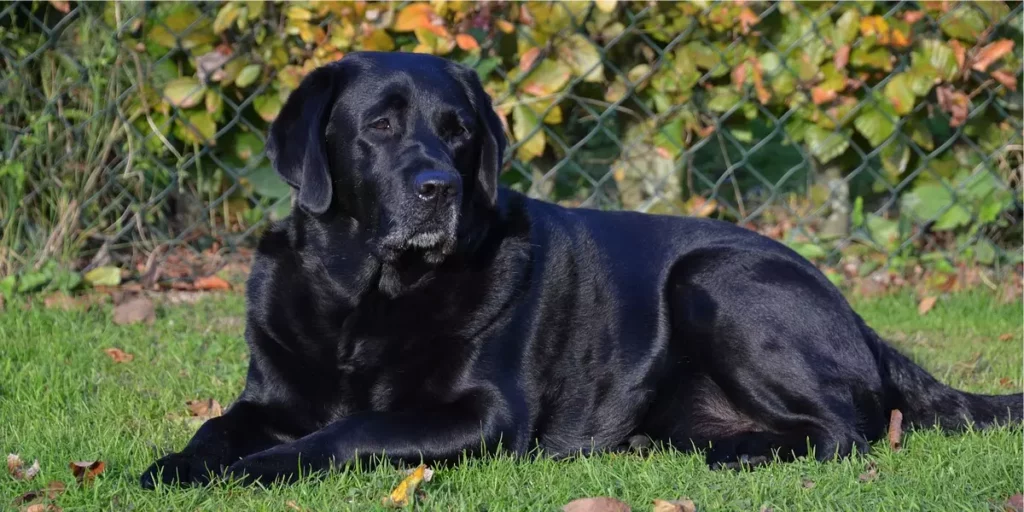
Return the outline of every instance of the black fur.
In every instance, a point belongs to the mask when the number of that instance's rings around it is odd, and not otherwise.
[[[474,72],[434,57],[396,53],[356,53],[312,73],[288,101],[271,129],[270,154],[277,170],[297,191],[299,208],[262,237],[248,286],[247,339],[252,356],[244,391],[224,415],[204,424],[183,451],[161,458],[141,476],[145,488],[163,482],[201,483],[218,474],[265,482],[382,455],[392,462],[449,461],[499,448],[523,455],[538,445],[548,454],[558,455],[621,448],[645,437],[684,448],[706,449],[707,463],[721,467],[805,455],[810,444],[819,460],[864,450],[884,433],[891,408],[901,408],[910,424],[956,428],[1021,419],[1023,396],[980,396],[949,389],[880,340],[815,266],[777,242],[721,221],[561,208],[496,186],[505,141],[501,126]],[[426,201],[410,185],[419,173],[429,171],[448,177],[451,198]]]

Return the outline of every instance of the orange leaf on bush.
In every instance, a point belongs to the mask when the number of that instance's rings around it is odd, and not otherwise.
[[[837,97],[837,93],[833,90],[829,89],[825,89],[819,86],[812,88],[811,93],[812,100],[815,105],[819,105],[830,102]]]
[[[479,48],[479,45],[475,38],[470,35],[466,34],[459,34],[454,37],[459,48],[465,51],[468,51]]]
[[[1015,92],[1017,89],[1017,82],[1016,77],[1004,70],[1000,69],[1001,70],[995,70],[990,73],[991,77],[1008,89]]]
[[[972,67],[975,71],[983,72],[993,63],[1012,51],[1014,44],[1013,40],[1003,39],[989,44],[982,48],[974,57]]]
[[[520,58],[519,65],[520,70],[525,72],[530,70],[533,66],[534,63],[539,56],[541,51],[540,47],[533,47],[522,54]]]
[[[407,6],[400,10],[392,27],[393,30],[399,32],[411,32],[418,28],[426,28],[432,24],[432,19],[435,15],[431,5],[424,3],[416,3]]]

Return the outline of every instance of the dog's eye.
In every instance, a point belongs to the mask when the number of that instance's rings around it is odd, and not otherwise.
[[[454,124],[449,128],[448,133],[448,139],[451,140],[461,138],[469,132],[460,124]]]
[[[382,118],[377,120],[370,124],[370,127],[376,130],[383,131],[389,130],[391,127],[389,120],[385,118]]]

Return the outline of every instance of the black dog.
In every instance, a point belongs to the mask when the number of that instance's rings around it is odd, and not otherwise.
[[[278,173],[296,190],[298,209],[262,237],[248,286],[247,339],[252,356],[243,393],[224,415],[206,422],[183,451],[160,459],[142,475],[142,485],[207,482],[213,474],[267,482],[382,455],[392,462],[451,461],[500,449],[523,455],[537,447],[555,455],[621,448],[641,436],[683,448],[705,449],[708,464],[726,466],[813,454],[822,460],[864,451],[883,434],[890,410],[900,408],[910,423],[955,429],[971,422],[979,426],[1022,418],[1023,396],[978,396],[948,388],[880,340],[817,269],[785,246],[747,230],[719,221],[564,208],[497,187],[505,144],[502,126],[474,71],[436,57],[401,53],[357,53],[312,72],[291,96],[270,130],[269,153]]]

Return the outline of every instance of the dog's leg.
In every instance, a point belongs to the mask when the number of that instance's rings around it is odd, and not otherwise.
[[[812,269],[770,254],[718,251],[708,258],[697,257],[677,267],[670,294],[675,349],[682,359],[692,361],[692,371],[702,376],[693,390],[687,432],[697,449],[707,448],[707,461],[713,468],[763,464],[777,455],[784,460],[813,453],[820,461],[868,450],[868,441],[878,437],[884,429],[883,392],[877,364],[857,324],[855,316],[840,294]]]
[[[231,406],[224,415],[209,420],[201,426],[188,444],[181,452],[168,455],[158,460],[143,473],[140,480],[142,487],[152,490],[158,481],[167,484],[195,485],[208,483],[212,475],[219,475],[225,467],[245,456],[270,447],[280,442],[268,428],[267,413],[262,406],[246,402],[237,402]]]
[[[310,435],[246,457],[230,466],[224,476],[248,483],[270,484],[277,480],[292,481],[302,474],[323,471],[358,460],[368,462],[375,456],[382,456],[392,462],[418,463],[456,460],[462,455],[493,451],[500,445],[505,449],[521,452],[526,445],[526,433],[516,431],[514,426],[525,424],[515,420],[516,414],[507,402],[488,392],[474,392],[446,405],[417,412],[364,412],[346,417]]]

